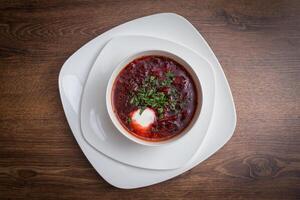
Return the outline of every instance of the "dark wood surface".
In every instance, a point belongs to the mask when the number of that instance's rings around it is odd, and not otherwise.
[[[0,199],[159,199],[300,199],[300,9],[300,1],[273,0],[269,1],[238,0],[234,1],[135,1],[131,0],[125,1],[118,0],[110,1],[18,1],[2,0],[0,4]],[[132,190],[123,190],[112,187],[101,178],[87,161],[72,135],[64,115],[58,92],[58,73],[65,60],[81,46],[96,36],[123,22],[158,12],[174,12],[184,16],[200,31],[211,46],[223,67],[231,87],[236,105],[238,121],[234,136],[223,148],[210,158],[193,169],[171,180],[149,187]]]

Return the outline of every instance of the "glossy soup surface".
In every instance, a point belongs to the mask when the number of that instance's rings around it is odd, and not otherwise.
[[[115,80],[112,95],[112,102],[114,111],[123,127],[130,133],[141,139],[153,141],[162,141],[173,137],[181,133],[190,123],[195,113],[197,105],[200,104],[197,94],[195,84],[190,74],[186,71],[184,67],[170,58],[155,55],[151,56],[147,56],[136,59],[129,63],[119,74]],[[147,112],[156,116],[153,121],[145,127],[138,124],[134,119],[133,115],[137,116],[141,116]]]

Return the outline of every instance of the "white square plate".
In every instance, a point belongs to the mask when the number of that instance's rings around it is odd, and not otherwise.
[[[221,67],[217,59],[205,41],[196,29],[185,19],[178,15],[170,13],[164,13],[141,18],[128,22],[110,30],[97,37],[82,47],[77,51],[64,63],[59,76],[59,88],[63,106],[68,122],[77,141],[82,150],[90,162],[99,174],[108,182],[116,187],[128,189],[142,187],[161,182],[176,176],[192,168],[210,156],[223,146],[231,137],[235,128],[236,122],[236,114],[233,100],[229,86]],[[80,116],[79,114],[82,89],[92,65],[101,50],[108,41],[114,37],[122,35],[142,35],[160,38],[172,41],[192,49],[204,57],[211,63],[215,70],[216,82],[215,105],[212,120],[207,134],[201,146],[196,153],[188,163],[180,168],[172,170],[152,170],[135,167],[123,164],[104,155],[88,144],[81,133],[80,124]]]
[[[102,50],[95,62],[89,74],[83,91],[81,107],[81,129],[84,137],[88,142],[102,153],[120,162],[141,168],[162,170],[179,168],[186,164],[192,157],[200,146],[207,132],[213,111],[215,90],[215,76],[211,65],[202,57],[193,51],[185,47],[169,41],[147,36],[119,36],[109,41]],[[202,106],[200,115],[195,122],[192,128],[182,137],[172,143],[154,147],[142,145],[131,141],[119,132],[114,126],[108,114],[106,107],[106,90],[109,79],[114,69],[125,59],[130,56],[143,51],[150,51],[153,50],[167,51],[185,60],[193,69],[196,75],[200,79],[202,90]]]

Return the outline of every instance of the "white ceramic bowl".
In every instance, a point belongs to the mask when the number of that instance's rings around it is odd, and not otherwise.
[[[202,105],[202,91],[200,82],[195,72],[194,71],[192,66],[188,64],[188,63],[178,56],[166,51],[156,50],[150,50],[146,51],[140,52],[130,56],[125,59],[116,67],[111,76],[108,83],[106,93],[106,104],[107,110],[112,121],[116,128],[125,136],[129,139],[139,144],[151,146],[158,146],[171,143],[187,135],[187,134],[194,124],[199,117]],[[112,97],[112,93],[114,85],[115,80],[119,74],[122,70],[124,68],[131,62],[136,59],[144,56],[148,56],[150,55],[164,56],[174,60],[183,66],[188,72],[191,75],[196,87],[197,93],[198,104],[194,116],[192,120],[186,128],[181,133],[176,136],[166,140],[160,141],[156,141],[144,140],[139,138],[135,136],[123,127],[117,116],[113,107]]]

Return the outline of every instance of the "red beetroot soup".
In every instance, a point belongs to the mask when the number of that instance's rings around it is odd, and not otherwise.
[[[114,111],[123,127],[131,134],[141,139],[149,141],[160,141],[172,138],[183,132],[191,122],[195,114],[198,104],[201,105],[198,98],[195,84],[191,76],[188,72],[182,65],[170,58],[162,56],[153,55],[142,57],[134,60],[125,66],[118,75],[114,82],[112,94],[112,103]]]

